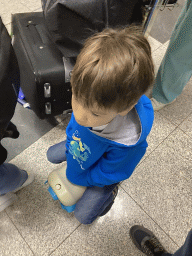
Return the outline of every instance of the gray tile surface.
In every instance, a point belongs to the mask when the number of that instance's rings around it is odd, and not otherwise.
[[[191,138],[181,131],[182,130],[177,129],[148,157],[144,160],[134,172],[130,179],[124,181],[121,185],[127,192],[146,212],[178,245],[181,246],[188,232],[192,226],[192,220],[191,216],[192,206],[192,194],[191,190],[192,182],[192,177],[191,173],[192,165],[192,155],[191,157],[192,142]]]
[[[32,256],[33,254],[30,248],[14,225],[10,219],[7,215],[5,211],[0,213],[0,255],[3,256],[15,256],[15,255],[20,256],[29,255],[27,256]]]
[[[56,168],[58,168],[58,166],[48,162],[46,155],[47,149],[52,145],[65,139],[65,131],[66,125],[61,124],[42,137],[10,162],[18,166],[19,168],[24,169],[35,174],[35,178],[34,182],[17,193],[18,201],[11,206],[6,210],[10,218],[32,250],[38,255],[48,255],[57,247],[78,227],[79,223],[73,216],[73,213],[69,214],[61,209],[59,202],[53,200],[47,190],[48,186],[44,184],[47,179],[49,173]]]
[[[178,247],[159,227],[121,188],[115,202],[112,208],[108,214],[102,217],[97,219],[93,224],[87,226],[81,225],[70,237],[66,239],[57,250],[50,255],[53,256],[65,256],[63,255],[72,256],[78,256],[82,255],[86,256],[91,255],[95,256],[100,255],[113,256],[122,255],[132,256],[130,255],[139,256],[145,255],[134,246],[130,238],[129,233],[130,228],[134,225],[144,225],[158,235],[158,237],[162,243],[163,243],[167,250],[174,252]]]
[[[173,131],[173,130],[177,127],[173,124],[167,119],[159,113],[155,111],[154,116],[154,121],[152,129],[147,139],[148,145],[146,155],[148,155],[166,139]]]
[[[157,49],[153,49],[153,44],[152,47],[152,55],[154,63],[155,69],[155,74],[157,74],[159,67],[162,61],[167,49],[169,41],[168,41],[164,44],[160,45]]]
[[[168,40],[170,39],[172,32],[179,16],[186,0],[179,0],[176,2],[180,5],[179,6],[174,8],[175,9],[170,8],[172,11],[171,11],[167,8],[166,8],[162,11],[158,10],[158,12],[152,28],[150,34],[151,36],[163,44]]]
[[[37,10],[35,9],[40,9],[41,8],[42,10],[41,0],[25,1],[27,0],[20,0],[20,3],[32,11]]]
[[[6,138],[2,140],[2,145],[7,149],[8,153],[8,157],[6,161],[7,162],[8,162],[23,151],[25,149],[28,147],[50,130],[58,124],[64,117],[60,116],[58,116],[56,120],[50,123],[47,119],[41,120],[35,115],[33,111],[29,109],[25,109],[18,103],[16,107],[15,113],[11,121],[16,125],[18,130],[20,134],[19,138],[17,139]]]
[[[163,45],[164,44],[162,44],[158,41],[149,35],[147,38],[151,46],[152,51],[156,51],[157,49]]]
[[[176,101],[160,110],[159,112],[175,125],[180,125],[190,114],[192,110],[192,79],[190,79],[183,91],[177,98]]]
[[[48,162],[45,157],[48,147],[65,139],[65,130],[66,124],[61,123],[50,131],[15,158],[11,162],[22,168],[35,173],[35,181],[26,188],[17,193],[19,201],[6,210],[12,221],[34,253],[38,255],[49,255],[51,252],[53,256],[62,255],[98,255],[99,252],[104,255],[135,255],[137,251],[131,242],[127,233],[131,226],[137,224],[142,224],[150,229],[161,238],[162,243],[171,253],[179,247],[175,246],[182,244],[190,228],[192,220],[189,218],[191,210],[191,195],[190,188],[192,184],[190,179],[191,159],[190,152],[192,145],[191,139],[179,129],[175,130],[168,138],[141,163],[129,180],[122,183],[122,186],[126,193],[121,190],[111,211],[105,216],[96,220],[96,222],[89,226],[79,225],[78,221],[73,217],[73,213],[69,214],[62,210],[58,202],[54,202],[48,193],[44,184],[49,173],[58,166]],[[168,132],[171,132],[174,127],[173,124]],[[158,114],[159,119],[161,119],[160,114]],[[173,244],[170,239],[174,240]]]
[[[188,135],[192,138],[192,114],[190,114],[185,120],[185,121],[180,124],[182,125],[179,125],[179,128],[182,130]]]
[[[6,4],[5,5],[5,1],[1,0],[0,1],[0,15],[5,25],[10,23],[11,21],[11,14],[18,13],[29,12],[32,10],[21,4],[21,2],[17,0],[6,0]]]

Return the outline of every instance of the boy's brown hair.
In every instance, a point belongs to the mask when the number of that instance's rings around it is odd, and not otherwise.
[[[95,34],[87,39],[78,57],[71,76],[71,84],[73,93],[76,99],[86,107],[93,107],[95,102],[99,108],[112,109],[119,113],[132,107],[154,82],[154,67],[151,54],[151,48],[147,40],[143,34],[141,26],[132,25],[124,28],[105,28],[102,32]]]

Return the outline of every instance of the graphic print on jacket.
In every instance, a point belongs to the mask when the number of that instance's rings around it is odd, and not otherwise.
[[[91,154],[90,148],[84,143],[83,144],[80,137],[79,139],[79,132],[76,130],[72,137],[73,140],[70,142],[69,149],[70,154],[73,156],[73,159],[76,159],[79,164],[82,170],[86,169],[82,167],[83,163],[84,162],[88,159],[90,154]]]

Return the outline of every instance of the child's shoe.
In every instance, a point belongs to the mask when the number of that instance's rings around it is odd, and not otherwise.
[[[113,189],[112,194],[113,192],[113,200],[105,209],[99,216],[100,217],[106,215],[107,213],[111,208],[118,193],[118,185]]]
[[[135,225],[137,226],[133,226],[130,230],[130,236],[133,242],[139,250],[140,250],[144,253],[149,256],[160,256],[164,253],[168,253],[167,252],[163,247],[156,237],[155,237],[153,233],[147,229],[141,226]]]
[[[159,110],[168,105],[174,102],[176,99],[175,99],[171,102],[166,104],[159,102],[153,98],[150,99],[154,110],[155,111]]]
[[[31,183],[33,182],[31,181],[33,181],[35,176],[34,175],[33,173],[27,172],[28,176],[27,180],[23,183],[23,185],[18,188],[12,192],[14,192],[14,193],[27,186]]]
[[[14,202],[17,198],[17,196],[11,192],[8,193],[4,195],[0,195],[0,212],[2,211]]]

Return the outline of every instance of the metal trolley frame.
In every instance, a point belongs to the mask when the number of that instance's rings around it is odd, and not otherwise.
[[[179,5],[177,2],[177,0],[148,0],[150,1],[146,1],[145,10],[144,9],[145,14],[144,23],[143,28],[144,26],[144,31],[143,31],[146,37],[148,37],[155,20],[157,15],[158,11],[162,11],[166,8],[167,8],[171,11],[176,7],[180,6]]]

